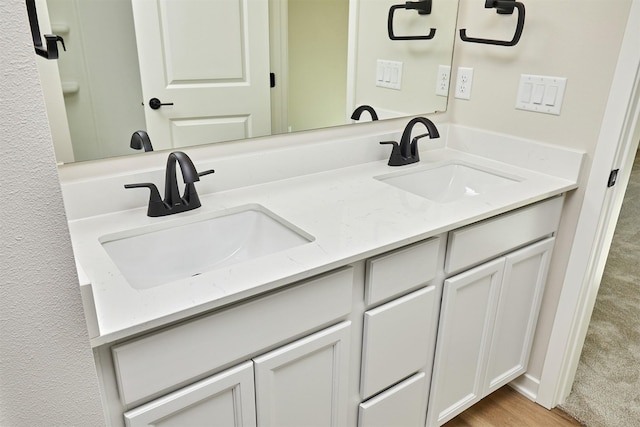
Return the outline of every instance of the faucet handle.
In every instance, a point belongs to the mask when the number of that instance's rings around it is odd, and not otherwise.
[[[186,183],[182,198],[182,199],[186,205],[193,209],[200,207],[201,203],[197,192],[194,183]],[[211,174],[215,172],[215,170],[212,169],[201,172],[196,173],[200,177]]]
[[[417,145],[418,140],[422,138],[427,136],[431,136],[429,132],[423,134],[415,136],[412,140],[410,146],[411,156],[417,160],[415,161],[419,161],[419,153]]]
[[[380,144],[383,145],[393,145],[392,151],[388,163],[389,166],[399,166],[407,164],[407,159],[403,157],[400,149],[400,145],[395,141],[381,141]]]
[[[128,189],[133,188],[149,188],[150,190],[150,201],[162,201],[158,190],[156,185],[152,183],[136,183],[134,184],[126,184],[125,183],[124,188]]]
[[[380,144],[383,145],[391,145],[395,146],[393,148],[399,147],[398,143],[395,141],[380,141]]]
[[[428,132],[423,134],[422,134],[414,137],[411,142],[412,145],[417,143],[417,140],[427,136],[430,136],[430,133]]]
[[[137,183],[133,184],[126,184],[123,186],[127,189],[134,188],[150,188],[150,196],[148,206],[147,215],[150,217],[155,217],[162,216],[166,215],[170,208],[162,199],[156,185],[152,183]]]

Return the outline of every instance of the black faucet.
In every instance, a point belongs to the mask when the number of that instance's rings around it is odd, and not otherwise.
[[[144,149],[145,152],[153,151],[153,149],[149,136],[147,132],[143,130],[138,130],[133,133],[131,137],[130,144],[130,148],[138,150],[145,148]]]
[[[352,115],[351,114],[351,119],[355,120],[359,120],[361,115],[364,111],[368,111],[371,116],[373,122],[378,120],[377,112],[376,114],[375,110],[371,106],[367,105],[361,105],[355,109]]]
[[[200,207],[201,205],[194,183],[199,180],[199,177],[209,174],[214,173],[214,169],[198,173],[191,159],[183,152],[177,151],[169,154],[167,161],[165,179],[165,197],[163,201],[155,184],[150,183],[125,184],[125,188],[150,188],[150,196],[147,215],[151,217],[158,217],[187,211]],[[180,165],[185,187],[182,197],[179,192],[176,171],[176,162]]]
[[[421,138],[427,136],[431,139],[435,138],[439,138],[439,133],[433,122],[426,118],[422,117],[416,117],[409,121],[404,130],[399,144],[394,141],[383,141],[379,144],[392,144],[393,146],[392,152],[388,164],[390,166],[400,166],[409,164],[419,162],[419,154],[417,145],[417,141]],[[415,137],[410,141],[412,130],[417,123],[421,123],[425,125],[428,131],[428,132]]]

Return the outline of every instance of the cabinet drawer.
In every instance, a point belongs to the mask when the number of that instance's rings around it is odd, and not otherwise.
[[[423,372],[419,372],[401,383],[360,404],[359,411],[358,427],[371,427],[378,426],[382,427],[395,426],[424,426],[427,409],[426,391],[428,386],[427,375]]]
[[[422,369],[431,361],[435,340],[434,331],[436,296],[436,286],[429,286],[369,311],[365,312],[362,361],[361,390],[362,398],[367,398]]]
[[[415,244],[371,259],[367,261],[366,295],[366,304],[369,306],[425,285],[435,277],[438,269],[438,257],[440,242],[440,238],[435,238],[427,241]]]
[[[131,406],[144,400],[178,388],[203,377],[219,368],[247,357],[268,347],[281,343],[347,315],[351,311],[353,280],[353,268],[349,267],[319,277],[287,289],[201,318],[112,348],[113,357],[120,396],[123,404]]]
[[[465,269],[508,252],[512,250],[550,235],[556,231],[559,223],[564,197],[557,197],[475,224],[450,232],[444,271],[449,274],[459,272]]]

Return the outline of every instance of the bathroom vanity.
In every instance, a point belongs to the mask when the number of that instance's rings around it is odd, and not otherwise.
[[[218,425],[311,426],[440,425],[526,371],[552,251],[566,192],[575,189],[583,153],[456,126],[442,126],[444,146],[422,151],[422,162],[400,168],[389,167],[384,160],[369,161],[216,192],[202,192],[200,209],[163,218],[147,218],[143,207],[72,219],[70,225],[108,424],[135,426],[160,425],[197,425],[213,418]],[[231,234],[219,239],[229,243],[242,229],[251,235],[237,249],[234,260],[223,259],[215,266],[184,267],[195,256],[189,256],[177,267],[180,277],[152,282],[135,282],[125,269],[137,270],[133,252],[116,259],[134,241],[149,249],[145,256],[153,258],[153,248],[164,246],[203,251],[198,240],[216,241],[201,230],[222,220]],[[259,235],[262,225],[248,225],[244,212],[258,212],[297,237],[288,246],[271,250],[260,245],[276,234]],[[217,168],[216,158],[192,157],[198,169]],[[194,226],[196,231],[183,241],[163,233]],[[114,190],[125,181],[140,181],[134,175],[104,178]],[[64,185],[63,191],[82,192],[82,184]],[[112,242],[125,241],[122,249],[105,250]],[[238,157],[234,164],[247,166],[251,159]]]

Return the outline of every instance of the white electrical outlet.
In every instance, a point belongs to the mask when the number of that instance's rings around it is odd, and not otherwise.
[[[458,67],[456,85],[455,97],[461,99],[470,99],[473,77],[473,68],[463,67]]]
[[[451,67],[447,65],[439,65],[437,77],[436,88],[435,93],[439,96],[448,96],[450,77]]]

